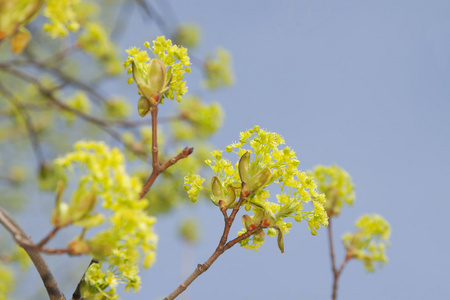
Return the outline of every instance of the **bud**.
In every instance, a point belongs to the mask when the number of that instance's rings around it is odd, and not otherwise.
[[[69,213],[73,221],[78,221],[88,216],[94,207],[96,203],[96,194],[88,193],[85,189],[80,189],[75,191],[72,198],[71,202],[69,206]]]
[[[18,30],[18,31],[14,33],[10,40],[10,45],[11,51],[15,54],[19,54],[24,50],[28,43],[31,37],[31,35],[28,30],[27,30],[23,27]]]
[[[138,102],[138,112],[141,117],[143,117],[147,115],[150,111],[151,110],[151,106],[149,101],[145,96],[141,96]]]
[[[283,252],[284,254],[284,239],[283,234],[281,228],[277,225],[275,226],[271,226],[276,230],[277,238],[277,243],[279,248],[282,254]]]
[[[239,175],[242,182],[247,182],[249,178],[249,170],[250,156],[250,152],[247,151],[241,158],[239,162],[239,167],[238,165],[239,171]]]
[[[56,227],[63,227],[68,225],[72,223],[72,220],[69,213],[69,208],[68,204],[64,202],[61,202],[56,204],[52,213],[51,218],[51,223]]]
[[[247,198],[251,193],[248,185],[244,182],[242,182],[241,189],[241,197]]]
[[[57,186],[56,197],[55,206],[52,213],[51,218],[51,223],[56,227],[63,227],[68,225],[73,222],[72,221],[71,217],[70,217],[68,204],[61,201],[62,194],[65,188],[65,185],[63,181],[59,181]]]
[[[86,228],[90,228],[95,227],[100,225],[105,221],[105,217],[102,215],[98,213],[95,213],[94,215],[80,219],[80,220],[74,222],[75,225]]]
[[[227,208],[232,206],[236,199],[236,195],[235,190],[231,187],[227,187],[227,189],[228,193],[226,198],[225,199],[225,204]]]
[[[249,180],[248,179],[249,190],[253,193],[266,186],[271,182],[273,176],[269,168],[268,169],[267,167],[263,169],[258,171],[255,175],[251,176]]]
[[[253,221],[249,216],[245,214],[245,215],[242,216],[242,222],[244,226],[247,230],[251,230],[248,228],[253,225],[254,225]]]
[[[169,85],[171,81],[170,69],[167,73],[165,64],[158,59],[152,59],[148,65],[148,70],[145,78],[143,77],[143,73],[136,65],[133,60],[132,63],[131,61],[133,78],[136,83],[142,98],[139,100],[138,107],[139,113],[142,117],[148,114],[150,107],[158,105],[162,97],[169,89]],[[143,101],[142,97],[146,99],[148,102]]]
[[[75,255],[88,254],[90,249],[89,245],[87,241],[78,236],[71,242],[67,245],[67,247],[69,250],[69,255]]]
[[[223,188],[219,178],[216,176],[215,175],[212,179],[211,186],[212,196],[213,203],[217,206],[220,200],[224,200],[225,196],[224,198]]]
[[[166,87],[164,87],[165,81],[166,71],[164,63],[158,59],[152,59],[149,64],[148,75],[148,84],[151,90],[159,93],[161,91]]]

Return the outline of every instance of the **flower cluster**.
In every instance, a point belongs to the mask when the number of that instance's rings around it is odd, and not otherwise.
[[[69,31],[76,32],[80,27],[74,7],[79,3],[79,0],[47,0],[47,6],[44,11],[44,15],[49,18],[50,23],[44,24],[43,29],[53,38],[62,37],[67,35]]]
[[[146,50],[141,51],[140,48],[134,47],[126,51],[129,56],[124,63],[124,67],[128,70],[128,74],[133,73],[133,79],[130,78],[129,83],[135,81],[138,86],[140,94],[151,101],[157,97],[159,102],[163,103],[164,97],[174,100],[181,101],[182,97],[187,91],[186,83],[183,79],[186,72],[190,72],[190,61],[186,48],[177,46],[172,44],[171,40],[166,40],[164,36],[159,36],[153,43],[152,51],[156,58],[151,60]],[[150,45],[147,41],[144,46],[150,49]]]
[[[77,92],[73,97],[69,98],[66,102],[67,105],[76,110],[83,113],[88,113],[91,109],[91,103],[89,99],[87,94],[83,92]],[[74,113],[67,111],[62,111],[64,112],[60,115],[65,118],[69,124],[72,124],[75,120],[76,116]]]
[[[145,212],[148,203],[144,200],[139,200],[140,183],[137,178],[129,176],[125,170],[123,156],[117,148],[111,149],[101,142],[81,142],[75,143],[75,151],[55,161],[55,163],[70,170],[77,166],[84,175],[80,176],[78,189],[73,193],[71,202],[67,204],[58,199],[52,217],[52,224],[60,227],[74,224],[84,228],[82,234],[76,237],[68,246],[72,255],[89,254],[99,261],[99,265],[94,264],[86,274],[85,280],[88,285],[99,293],[115,294],[115,287],[119,281],[127,283],[127,288],[139,289],[138,263],[143,262],[144,267],[150,267],[154,261],[157,238],[152,228],[156,220]],[[107,213],[106,229],[100,231],[90,238],[86,238],[86,231],[105,222],[105,217],[100,210],[94,214],[97,199],[102,201],[102,207]],[[107,271],[102,271],[101,266],[106,262],[108,266]],[[61,189],[57,198],[61,198]]]
[[[0,3],[0,42],[9,37],[10,37],[10,47],[13,53],[17,54],[22,52],[27,45],[31,37],[30,32],[25,27],[26,24],[30,22],[39,11],[44,1],[36,0],[2,0]]]
[[[338,166],[334,165],[332,166],[316,166],[313,171],[308,173],[316,180],[319,191],[325,194],[327,200],[325,204],[325,209],[330,217],[334,217],[339,215],[344,203],[351,206],[353,203],[355,198],[354,187],[351,177],[345,170]]]
[[[12,293],[13,286],[14,288],[15,277],[12,270],[9,268],[0,260],[0,300],[4,300],[8,299],[8,294]]]
[[[201,40],[201,30],[199,26],[195,24],[191,23],[192,24],[180,24],[177,28],[174,38],[174,41],[178,44],[182,45],[188,48],[194,48],[198,45],[200,40]]]
[[[119,56],[115,47],[111,40],[110,40],[107,32],[103,26],[97,23],[89,22],[84,27],[85,31],[79,36],[79,43],[81,48],[87,52],[92,54],[96,58],[105,65],[107,73],[113,75],[120,73],[121,69],[121,63],[119,59]]]
[[[217,51],[217,59],[214,60],[212,57],[207,57],[205,65],[205,73],[206,77],[204,81],[205,87],[212,89],[216,89],[223,86],[229,86],[233,85],[234,81],[234,74],[232,68],[231,58],[231,54],[226,49],[220,48]]]
[[[211,167],[215,175],[208,190],[212,192],[211,201],[222,208],[233,208],[236,203],[236,199],[241,193],[241,182],[245,182],[249,193],[243,204],[246,210],[253,212],[252,216],[244,215],[243,220],[245,229],[238,234],[242,234],[249,229],[266,222],[269,236],[278,235],[278,245],[281,251],[284,252],[283,235],[288,232],[292,224],[284,220],[288,217],[293,217],[296,222],[307,221],[312,234],[315,235],[320,227],[328,225],[328,218],[324,208],[325,196],[316,191],[316,184],[307,174],[298,169],[299,162],[293,150],[287,146],[280,149],[285,143],[283,138],[276,133],[268,132],[256,126],[254,128],[240,134],[240,141],[226,147],[226,153],[234,153],[239,161],[233,165],[228,159],[223,158],[223,151],[212,151],[213,161],[207,159],[206,164]],[[198,176],[189,175],[184,180],[191,199],[195,197],[200,189],[205,189],[199,187],[200,181]],[[249,249],[257,250],[264,241],[264,232],[261,232],[243,241],[241,245]],[[271,196],[267,187],[273,183],[279,185],[279,191],[276,196],[277,202],[270,201]],[[309,211],[304,208],[304,204],[312,201],[313,207]]]
[[[17,246],[12,252],[6,253],[3,251],[6,249],[2,249],[2,254],[0,258],[0,300],[6,300],[12,298],[8,296],[13,290],[15,285],[16,277],[12,268],[8,267],[8,263],[15,262],[19,264],[22,270],[24,270],[30,265],[31,261],[28,255],[23,248]]]
[[[118,97],[114,97],[104,102],[105,108],[105,115],[110,118],[125,118],[129,116],[131,112],[131,109],[128,102],[125,98]]]
[[[391,231],[390,225],[382,216],[375,214],[369,215],[367,214],[362,216],[356,221],[355,226],[359,230],[354,233],[347,233],[343,235],[342,239],[347,251],[347,255],[355,258],[364,262],[366,270],[369,272],[374,272],[374,264],[377,263],[380,265],[387,262],[386,250],[386,246],[389,246],[389,239]]]
[[[222,126],[223,118],[223,111],[221,105],[216,102],[209,104],[203,103],[197,96],[187,96],[186,100],[181,103],[179,107],[181,112],[181,118],[189,122],[173,122],[172,127],[174,130],[175,139],[191,140],[195,138],[206,138],[214,133]]]

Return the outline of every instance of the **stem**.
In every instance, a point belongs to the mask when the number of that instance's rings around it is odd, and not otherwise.
[[[173,165],[181,159],[186,158],[193,153],[194,147],[186,147],[177,155],[172,158],[162,165],[159,162],[158,154],[157,135],[157,116],[158,110],[157,106],[153,106],[151,110],[152,122],[152,173],[144,184],[140,193],[139,199],[143,198],[149,190],[155,181],[158,176],[168,168]]]
[[[49,240],[53,238],[57,232],[62,228],[60,227],[54,227],[52,231],[44,238],[40,241],[37,245],[38,248],[42,248],[45,244],[47,244]]]
[[[341,274],[345,266],[348,262],[349,260],[353,258],[353,256],[349,254],[348,250],[347,250],[345,258],[338,270],[336,263],[334,249],[333,242],[332,229],[332,225],[331,218],[329,218],[328,232],[330,251],[331,261],[332,265],[333,281],[332,296],[332,300],[336,300],[337,299],[337,295],[338,281]]]
[[[71,107],[61,101],[53,95],[53,91],[47,89],[41,84],[39,80],[27,74],[13,68],[5,64],[0,64],[0,69],[4,70],[9,73],[28,82],[33,83],[38,89],[40,94],[48,98],[49,101],[58,108],[62,109],[75,114],[82,119],[93,124],[97,126],[103,130],[115,139],[121,143],[128,149],[140,157],[147,158],[147,154],[145,152],[139,151],[134,148],[130,145],[124,142],[121,136],[117,131],[110,127],[110,123],[106,120],[87,114]]]
[[[213,254],[208,258],[204,264],[198,264],[196,268],[192,274],[182,283],[168,296],[163,300],[173,300],[179,295],[186,290],[189,285],[198,277],[210,268],[210,267],[216,260],[219,256],[232,247],[237,243],[247,238],[263,229],[262,223],[256,227],[237,237],[231,241],[227,243],[227,241],[230,229],[234,221],[236,215],[240,207],[245,200],[249,195],[244,195],[241,191],[241,196],[238,202],[232,211],[229,217],[227,215],[226,210],[222,210],[222,214],[224,215],[224,230],[217,247]],[[242,190],[244,187],[245,183],[242,183]]]
[[[93,259],[92,259],[85,272],[77,285],[77,286],[72,296],[72,300],[82,300],[81,291],[81,285],[85,277],[86,272],[87,270],[92,264],[97,263],[99,262]]]
[[[30,116],[26,110],[14,96],[4,85],[0,83],[0,91],[5,95],[7,100],[14,106],[23,119],[25,124],[26,129],[28,133],[33,150],[38,161],[38,166],[45,162],[44,155],[39,141],[37,132],[31,120]]]
[[[49,296],[50,300],[65,300],[64,296],[58,287],[57,283],[45,261],[30,239],[25,232],[21,227],[10,215],[7,211],[0,207],[0,222],[10,233],[18,245],[22,247],[25,250],[32,261],[40,276],[43,282]]]

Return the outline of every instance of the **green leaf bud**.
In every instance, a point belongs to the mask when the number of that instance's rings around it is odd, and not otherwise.
[[[268,185],[271,182],[272,178],[272,173],[269,168],[267,168],[267,167],[263,169],[258,171],[255,175],[251,176],[249,180],[248,181],[249,188],[251,192],[252,193],[253,193]]]
[[[51,218],[51,223],[56,227],[61,227],[66,226],[72,222],[71,218],[68,211],[68,207],[67,203],[62,202],[61,199],[65,188],[65,184],[63,181],[59,181],[57,185],[56,197],[54,210],[53,210]]]
[[[212,179],[211,187],[212,189],[213,199],[212,199],[214,204],[218,205],[219,200],[224,200],[225,198],[223,191],[223,188],[219,178],[216,176],[215,175]]]
[[[149,101],[145,96],[141,96],[138,102],[138,112],[141,117],[143,117],[147,115],[150,111],[151,109],[151,105]]]
[[[10,45],[11,51],[15,54],[19,54],[24,50],[28,43],[31,37],[30,33],[25,27],[21,27],[18,31],[13,34],[10,40]]]
[[[69,213],[73,221],[78,221],[88,216],[94,207],[96,203],[96,195],[88,192],[83,189],[82,190],[78,190],[73,194],[71,202],[69,206]]]
[[[281,228],[277,225],[275,226],[271,226],[276,230],[277,238],[277,243],[279,248],[282,254],[283,252],[284,254],[284,237]]]
[[[231,187],[227,187],[227,189],[228,193],[226,198],[225,199],[225,203],[227,207],[229,207],[234,203],[236,199],[236,195],[235,190]]]
[[[67,245],[67,247],[69,250],[69,254],[71,255],[75,255],[88,254],[90,250],[90,248],[88,242],[79,236]]]
[[[249,185],[244,182],[242,182],[241,197],[247,198],[251,193],[250,188],[249,190]]]
[[[218,202],[218,206],[219,206],[221,211],[225,211],[227,208],[227,206],[224,200],[219,200]]]
[[[153,92],[147,84],[147,82],[143,77],[140,70],[139,69],[136,65],[134,61],[132,61],[132,72],[134,81],[135,81],[139,91],[141,95],[149,99],[153,93]]]
[[[72,223],[72,221],[71,217],[69,213],[69,206],[66,202],[61,202],[56,204],[51,217],[51,223],[56,227],[63,227],[68,225]]]
[[[152,91],[156,93],[160,93],[165,87],[166,77],[166,68],[163,62],[158,59],[152,59],[149,64],[148,73],[148,85]]]
[[[245,230],[250,230],[256,227],[253,221],[249,216],[245,214],[245,215],[242,216],[242,222],[244,226],[247,229]]]
[[[247,183],[249,179],[249,172],[250,156],[250,152],[247,151],[241,158],[239,162],[239,175],[242,182],[246,182]]]
[[[86,228],[90,228],[98,226],[104,222],[105,221],[105,217],[102,215],[97,213],[93,215],[79,220],[74,222],[75,225]]]

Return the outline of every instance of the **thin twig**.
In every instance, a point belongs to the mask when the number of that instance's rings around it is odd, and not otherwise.
[[[54,227],[50,233],[37,244],[38,249],[39,248],[42,248],[44,245],[48,243],[50,239],[52,239],[55,235],[61,228],[62,227]]]
[[[85,272],[77,285],[77,286],[72,296],[72,299],[70,300],[82,300],[81,289],[81,285],[85,277],[86,272],[92,264],[97,263],[99,261],[92,259],[88,267],[87,267]]]
[[[58,287],[57,283],[45,261],[39,252],[34,246],[31,240],[24,231],[21,227],[10,215],[6,210],[0,207],[0,223],[9,231],[16,242],[26,251],[40,275],[49,296],[51,300],[66,300],[63,294]]]
[[[348,262],[349,260],[353,258],[354,257],[350,255],[348,250],[346,251],[346,255],[344,260],[339,268],[337,268],[334,249],[332,231],[332,225],[331,219],[333,218],[329,218],[328,231],[329,244],[332,267],[333,279],[332,296],[332,300],[336,300],[337,298],[338,281],[341,274],[345,266]]]
[[[151,107],[152,127],[152,173],[144,184],[140,193],[139,199],[143,198],[149,190],[155,181],[158,176],[168,168],[173,165],[181,159],[186,158],[193,153],[194,147],[185,147],[179,154],[172,158],[162,165],[161,166],[159,162],[158,151],[157,134],[158,114],[158,108],[156,105]]]
[[[34,152],[38,162],[38,166],[42,165],[45,161],[44,155],[37,136],[37,132],[33,124],[29,115],[26,110],[22,107],[20,103],[8,89],[0,82],[0,91],[4,94],[6,99],[14,106],[23,119],[30,139],[33,151]]]
[[[240,198],[235,206],[232,211],[229,217],[227,215],[225,210],[222,210],[222,214],[224,215],[224,230],[217,247],[213,254],[210,256],[204,264],[199,264],[191,275],[182,283],[168,296],[163,300],[173,300],[179,295],[186,290],[189,285],[198,277],[210,268],[210,267],[217,259],[221,255],[227,250],[234,246],[237,243],[247,238],[263,229],[262,222],[256,227],[237,237],[231,241],[227,242],[228,237],[230,229],[234,221],[236,215],[240,207],[245,200],[249,195],[242,192]],[[245,183],[242,183],[242,189],[244,187]]]
[[[98,118],[80,111],[69,106],[55,97],[52,91],[47,89],[43,87],[39,80],[25,73],[13,68],[8,65],[0,64],[0,69],[4,70],[26,81],[33,83],[38,89],[41,94],[47,97],[49,101],[59,108],[75,114],[82,119],[96,125],[122,144],[128,149],[137,155],[146,160],[148,155],[146,153],[135,148],[131,145],[123,141],[122,138],[118,132],[110,127],[108,121],[100,118]]]

